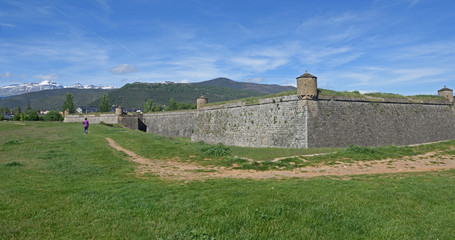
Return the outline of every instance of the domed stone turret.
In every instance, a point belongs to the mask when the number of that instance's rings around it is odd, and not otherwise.
[[[119,116],[123,114],[123,108],[120,106],[118,106],[115,110],[116,115]]]
[[[204,96],[200,96],[197,100],[197,108],[198,110],[203,107],[203,105],[208,103],[208,99]]]
[[[297,78],[297,94],[299,99],[312,99],[317,98],[318,95],[317,90],[317,77],[316,77],[312,75],[307,72],[304,73],[304,74]]]
[[[446,98],[447,98],[452,104],[454,100],[453,97],[453,90],[448,88],[445,85],[443,89],[438,90],[438,95]]]

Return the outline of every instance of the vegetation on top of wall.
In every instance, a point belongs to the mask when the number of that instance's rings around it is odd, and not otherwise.
[[[337,91],[319,88],[318,89],[318,95],[323,96],[330,96],[352,98],[362,98],[368,101],[372,101],[384,99],[406,99],[411,101],[432,100],[444,100],[447,99],[438,95],[420,95],[406,96],[398,94],[390,93],[382,93],[378,92],[374,93],[368,93],[362,94],[358,91]],[[292,91],[289,91],[267,95],[234,100],[228,101],[218,102],[214,102],[206,104],[206,106],[213,106],[239,102],[244,102],[248,105],[253,104],[258,104],[260,99],[264,99],[271,98],[294,95],[298,94],[296,89]]]
[[[334,96],[345,97],[362,98],[366,98],[358,91],[337,91],[325,89],[319,88],[318,90],[318,94],[324,96]]]
[[[444,100],[447,98],[437,95],[416,95],[414,96],[409,96],[409,98],[419,100]]]
[[[250,104],[255,104],[259,103],[259,100],[262,99],[272,98],[279,97],[294,95],[298,94],[297,93],[297,90],[291,90],[293,91],[288,91],[272,94],[262,96],[245,98],[241,99],[232,100],[228,101],[216,102],[205,104],[205,106],[213,106],[231,103],[241,102],[245,102],[247,105]]]

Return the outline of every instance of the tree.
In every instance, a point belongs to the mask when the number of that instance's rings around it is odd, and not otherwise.
[[[62,115],[59,112],[55,111],[50,111],[42,118],[46,121],[62,121],[63,119]]]
[[[108,96],[107,94],[104,94],[101,99],[100,105],[99,108],[99,112],[110,112],[110,105],[109,101]]]
[[[68,109],[70,113],[74,113],[75,111],[73,99],[74,98],[73,94],[69,93],[66,93],[66,99],[63,106],[63,112]]]
[[[26,112],[28,112],[32,110],[32,109],[29,102],[28,104],[27,102]]]
[[[27,115],[24,113],[20,113],[20,121],[28,121],[29,120]]]
[[[145,102],[144,107],[144,111],[142,112],[146,113],[151,112],[153,109],[152,103],[153,105],[153,103],[151,99],[149,99]]]
[[[10,113],[11,112],[9,108],[7,107],[3,107],[1,108],[0,109],[0,113]]]
[[[14,111],[14,113],[19,115],[22,111],[21,112],[21,108],[19,105]]]
[[[177,106],[178,108],[177,104],[173,98],[172,97],[169,101],[168,105],[166,106],[165,111],[170,111],[177,110]]]
[[[156,105],[153,110],[153,111],[158,112],[162,111],[162,105]]]
[[[26,112],[28,113],[28,120],[31,121],[38,121],[39,119],[39,117],[36,111],[31,110],[31,111]]]

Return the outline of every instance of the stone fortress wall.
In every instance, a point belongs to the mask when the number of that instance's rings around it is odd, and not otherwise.
[[[202,141],[213,144],[220,143],[227,145],[259,147],[289,147],[298,148],[321,147],[345,147],[351,144],[366,146],[399,145],[406,145],[455,139],[455,110],[453,104],[453,91],[445,87],[437,93],[449,100],[427,100],[419,102],[403,99],[376,99],[372,102],[362,98],[351,98],[324,96],[318,96],[317,89],[317,78],[306,72],[297,79],[298,86],[297,95],[262,99],[252,105],[240,102],[214,106],[205,106],[208,100],[204,97],[198,98],[198,111],[169,112],[145,114],[140,117],[132,118],[117,116],[118,122],[134,129],[138,129],[134,124],[136,120],[143,124],[142,130],[152,133],[173,137],[191,137],[192,141]],[[82,122],[83,117],[70,115],[65,118],[65,122],[77,121]],[[115,120],[100,114],[98,120],[90,121],[94,123],[102,121],[101,118],[111,121],[105,123],[114,123]]]

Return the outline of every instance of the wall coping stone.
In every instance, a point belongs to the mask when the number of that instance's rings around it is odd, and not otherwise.
[[[354,102],[382,103],[387,104],[411,104],[434,105],[453,105],[447,100],[433,100],[429,99],[423,100],[415,100],[392,98],[377,98],[373,99],[361,98],[349,97],[333,96],[329,96],[319,95],[317,99],[310,99],[307,101],[331,101]],[[258,103],[249,104],[245,101],[241,101],[237,102],[218,105],[206,106],[203,107],[199,110],[215,110],[232,108],[236,108],[248,106],[262,105],[267,104],[278,104],[284,102],[300,101],[297,95],[289,95],[287,96],[259,99]]]

